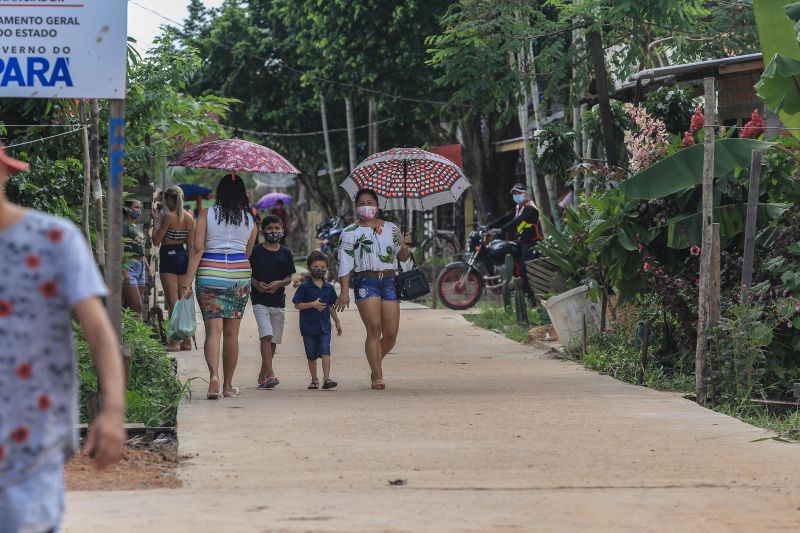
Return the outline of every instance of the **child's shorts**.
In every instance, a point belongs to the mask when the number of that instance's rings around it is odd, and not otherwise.
[[[308,360],[315,360],[324,355],[330,355],[331,353],[330,347],[331,335],[329,334],[323,334],[319,335],[303,335],[303,339],[306,355]]]
[[[259,334],[259,338],[272,336],[272,343],[281,344],[285,320],[285,308],[263,306],[265,305],[253,304],[253,310],[258,327]]]
[[[4,533],[24,531],[52,531],[57,533],[61,531],[60,526],[65,507],[64,502],[63,468],[61,462],[49,461],[37,473],[19,483],[8,486],[0,489],[0,533]]]

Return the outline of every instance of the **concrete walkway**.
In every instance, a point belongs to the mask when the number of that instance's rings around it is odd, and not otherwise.
[[[255,324],[249,313],[243,324],[241,357],[236,382],[244,390],[240,398],[206,402],[204,381],[193,382],[194,400],[182,406],[179,416],[181,452],[192,456],[180,470],[184,488],[173,490],[69,493],[66,532],[92,532],[381,531],[696,532],[800,531],[800,446],[770,440],[753,442],[770,434],[672,395],[627,385],[562,361],[548,359],[532,349],[471,325],[455,312],[414,308],[403,311],[399,345],[386,361],[386,392],[369,390],[368,368],[362,352],[363,328],[354,309],[343,314],[344,336],[334,340],[334,374],[341,386],[335,391],[307,391],[308,376],[294,310],[288,311],[286,334],[275,365],[282,383],[275,391],[257,391],[255,383],[259,362]],[[180,355],[181,377],[208,377],[201,351]],[[388,480],[407,479],[406,486],[390,486]]]

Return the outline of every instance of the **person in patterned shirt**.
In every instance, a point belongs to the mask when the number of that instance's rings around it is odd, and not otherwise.
[[[413,266],[410,260],[411,254],[408,246],[409,238],[395,224],[378,218],[379,210],[378,196],[373,190],[363,189],[357,192],[355,199],[358,221],[343,230],[339,252],[339,276],[342,290],[333,308],[340,312],[350,305],[349,293],[351,278],[355,297],[355,303],[366,329],[365,353],[371,370],[371,389],[376,390],[385,390],[382,365],[383,360],[395,345],[399,328],[400,302],[394,285],[398,260],[403,263],[403,269],[409,269]]]
[[[0,533],[59,531],[64,506],[63,463],[76,451],[78,412],[75,356],[73,346],[71,317],[73,312],[82,326],[103,390],[101,410],[91,426],[85,445],[86,451],[100,469],[114,462],[121,456],[124,441],[124,394],[122,364],[118,341],[100,299],[107,291],[94,261],[87,241],[73,224],[63,219],[16,206],[5,197],[4,187],[10,175],[28,168],[26,164],[8,157],[0,144]]]

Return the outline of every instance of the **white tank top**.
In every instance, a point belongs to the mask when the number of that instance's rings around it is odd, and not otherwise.
[[[237,226],[224,222],[218,222],[216,215],[216,207],[212,207],[207,210],[207,227],[205,248],[205,252],[230,254],[237,253],[246,253],[247,244],[254,227],[255,223],[251,216],[247,212],[243,212],[243,218],[241,224]],[[245,220],[249,220],[249,224],[245,226]]]

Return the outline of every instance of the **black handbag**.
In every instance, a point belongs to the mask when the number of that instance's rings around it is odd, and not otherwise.
[[[429,294],[431,291],[429,283],[425,275],[418,267],[413,257],[413,254],[410,255],[413,264],[413,268],[404,272],[398,259],[398,268],[399,272],[395,279],[395,287],[398,297],[402,300],[412,300]]]

